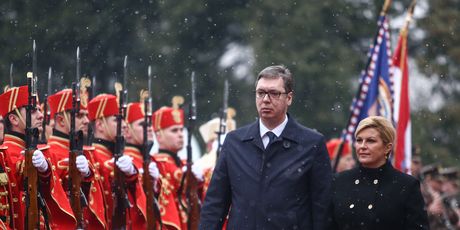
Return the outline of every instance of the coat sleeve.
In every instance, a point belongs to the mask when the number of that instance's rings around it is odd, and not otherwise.
[[[329,156],[326,147],[323,137],[317,144],[316,149],[317,147],[315,158],[311,172],[310,183],[309,185],[311,189],[311,205],[313,225],[313,230],[320,230],[325,228],[325,224],[327,220],[328,210],[331,199],[331,191],[332,173]]]
[[[201,212],[199,230],[216,229],[222,229],[223,224],[226,219],[229,209],[231,202],[231,195],[230,184],[227,167],[227,157],[228,152],[224,144],[220,155],[212,176],[211,182],[205,197],[204,203]]]
[[[331,201],[328,207],[326,225],[325,229],[328,230],[337,230],[339,229],[338,224],[335,217],[335,200],[333,196],[334,195],[331,195]],[[331,194],[336,194],[335,193],[335,190],[336,176],[334,176],[332,181],[331,190],[332,191]]]
[[[405,204],[406,215],[405,216],[405,225],[404,229],[410,230],[415,229],[419,230],[422,229],[429,229],[428,219],[427,214],[425,208],[425,204],[421,192],[420,188],[420,184],[418,180],[413,180],[409,187],[409,194],[407,197]]]

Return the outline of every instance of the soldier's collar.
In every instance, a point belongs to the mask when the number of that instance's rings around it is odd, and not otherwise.
[[[143,147],[142,145],[135,145],[130,143],[126,143],[126,147],[130,147],[135,148],[140,151],[142,151]]]
[[[168,155],[172,157],[173,158],[176,165],[176,166],[180,167],[182,165],[181,162],[180,157],[179,159],[178,154],[169,150],[163,149],[159,149],[159,153],[163,153]]]
[[[25,134],[23,134],[18,132],[12,131],[8,131],[7,134],[14,136],[21,139],[21,140],[25,141],[26,139],[26,138]]]
[[[62,138],[69,139],[69,135],[55,129],[53,129],[53,134],[51,135],[56,136]]]
[[[108,149],[113,153],[115,150],[115,143],[113,142],[98,138],[95,138],[93,143],[97,144],[101,144],[102,145]]]

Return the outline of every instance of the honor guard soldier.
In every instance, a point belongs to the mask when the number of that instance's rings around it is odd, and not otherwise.
[[[114,170],[115,165],[126,176],[126,191],[128,195],[129,205],[127,216],[127,227],[135,229],[146,229],[142,226],[134,226],[135,215],[139,215],[144,212],[137,207],[131,204],[137,204],[134,202],[135,194],[143,194],[141,183],[138,179],[138,171],[134,165],[132,158],[126,155],[121,156],[114,165],[114,160],[113,155],[115,148],[117,121],[117,116],[119,113],[119,107],[116,96],[108,94],[100,94],[92,99],[88,104],[89,116],[90,121],[93,122],[94,138],[93,146],[95,147],[95,153],[96,167],[99,167],[104,188],[104,195],[107,202],[107,206],[106,210],[109,229],[113,222],[112,215],[114,208],[114,199],[117,198],[112,196],[112,182],[114,179]],[[134,219],[129,219],[134,217]]]
[[[143,139],[142,132],[143,134],[144,116],[144,112],[143,103],[129,103],[127,106],[127,111],[125,120],[127,125],[127,127],[124,132],[126,141],[125,154],[133,158],[133,162],[135,166],[141,170],[143,161],[141,151],[143,147]],[[150,126],[147,131],[148,139],[152,144],[154,139],[153,134],[153,128]],[[158,173],[154,175],[158,178]]]
[[[16,229],[25,229],[24,222],[26,211],[25,193],[23,188],[24,182],[25,160],[24,151],[26,147],[25,135],[26,119],[26,106],[28,106],[28,99],[29,93],[28,86],[21,86],[8,89],[4,94],[0,95],[0,113],[5,119],[6,128],[7,132],[4,140],[3,147],[6,154],[6,168],[8,173],[13,176],[9,177],[12,193],[14,225]],[[54,217],[49,222],[56,227],[55,229],[65,228],[67,226],[74,226],[75,222],[72,212],[66,212],[69,208],[67,198],[62,196],[64,192],[62,187],[58,181],[51,163],[51,159],[48,152],[49,146],[43,145],[39,145],[33,153],[32,159],[32,163],[38,172],[41,196],[39,199],[44,198],[47,208]],[[43,116],[38,106],[31,112],[31,124],[32,128],[36,128],[41,132]],[[42,206],[42,221],[48,222],[47,218],[48,214]]]
[[[184,142],[183,132],[184,126],[184,111],[178,107],[183,101],[183,97],[173,97],[173,107],[163,107],[153,113],[152,124],[159,146],[159,153],[154,155],[154,159],[160,172],[159,185],[159,195],[158,199],[163,227],[163,229],[172,230],[182,230],[187,229],[187,214],[180,203],[184,201],[186,196],[185,190],[180,190],[183,179],[185,162],[178,157],[177,152],[182,149]],[[192,172],[199,181],[203,181],[203,176],[202,171],[196,167],[192,167]]]
[[[48,144],[50,147],[50,152],[56,159],[56,170],[60,178],[61,183],[69,194],[69,167],[70,137],[71,127],[70,123],[71,117],[70,113],[72,109],[72,89],[64,89],[55,94],[48,97],[50,112],[50,116],[55,120],[52,134],[48,140]],[[83,154],[76,157],[76,167],[81,174],[82,182],[81,188],[86,199],[81,199],[87,202],[87,208],[82,209],[85,222],[85,229],[107,229],[107,224],[105,214],[105,201],[99,171],[96,169],[93,154],[94,147],[85,146],[83,149]],[[79,110],[77,116],[75,116],[75,131],[82,131],[85,137],[87,134],[89,121],[88,116],[87,101],[85,97],[81,97]],[[80,93],[86,92],[81,90]]]
[[[336,172],[339,173],[343,171],[351,169],[355,167],[356,163],[353,157],[352,152],[352,148],[349,142],[348,141],[344,143],[343,142],[342,152],[340,155],[339,163],[338,161],[337,165]],[[342,140],[338,138],[336,138],[329,140],[326,144],[326,146],[328,151],[332,166],[334,165],[337,159],[339,149],[342,142]]]

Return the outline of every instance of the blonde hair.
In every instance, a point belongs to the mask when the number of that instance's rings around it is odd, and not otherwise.
[[[384,144],[388,144],[389,143],[393,144],[395,140],[396,132],[394,127],[391,121],[390,122],[387,118],[380,116],[370,116],[360,121],[357,128],[355,132],[355,139],[357,135],[357,134],[363,130],[368,128],[372,128],[376,129],[379,133],[382,140]]]

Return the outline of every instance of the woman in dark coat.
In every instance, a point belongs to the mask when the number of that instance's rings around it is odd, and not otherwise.
[[[395,170],[387,159],[394,146],[395,130],[390,121],[382,117],[372,116],[360,121],[355,133],[355,146],[359,167],[340,173],[334,178],[332,187],[333,197],[329,212],[328,229],[357,229],[388,230],[429,229],[424,202],[421,194],[419,181],[411,176]]]

